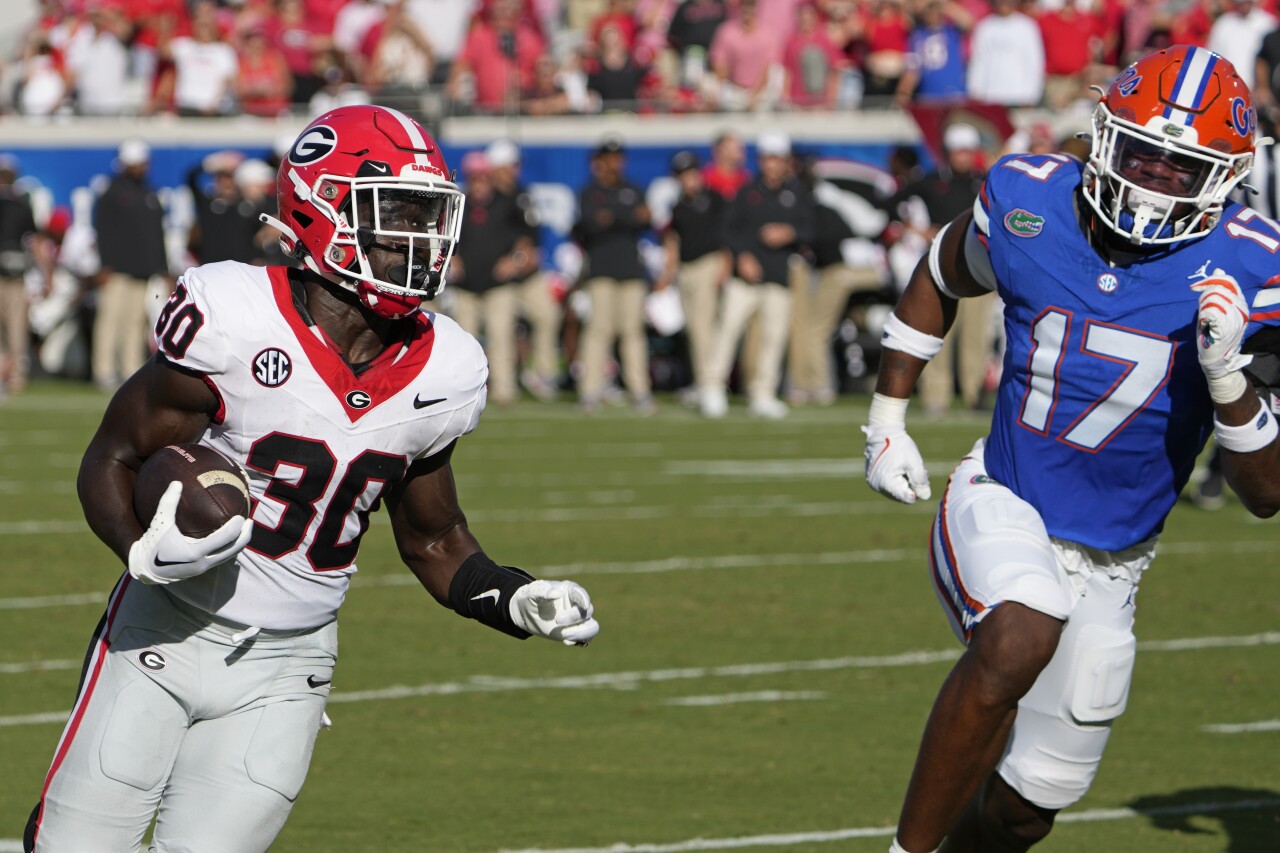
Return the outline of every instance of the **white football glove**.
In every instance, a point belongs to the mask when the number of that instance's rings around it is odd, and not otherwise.
[[[912,504],[919,500],[928,500],[931,496],[931,490],[923,459],[915,443],[907,433],[904,426],[886,426],[873,425],[861,427],[867,438],[865,453],[867,483],[874,490],[903,503]]]
[[[182,491],[182,482],[173,481],[161,498],[148,528],[140,539],[133,543],[129,551],[128,570],[133,577],[147,584],[163,585],[197,576],[234,557],[248,544],[252,534],[253,522],[241,516],[230,519],[217,530],[203,538],[195,539],[182,534],[175,524],[175,515]]]
[[[1237,281],[1220,269],[1215,269],[1214,273],[1190,287],[1201,295],[1198,302],[1196,338],[1199,362],[1208,382],[1210,393],[1214,402],[1223,404],[1237,401],[1249,388],[1248,381],[1240,371],[1251,363],[1253,357],[1240,352],[1249,319],[1249,306]]]
[[[516,626],[533,635],[561,641],[567,646],[586,645],[599,631],[599,624],[593,617],[593,606],[586,590],[576,582],[536,580],[521,587],[511,597],[509,607],[511,617]]]

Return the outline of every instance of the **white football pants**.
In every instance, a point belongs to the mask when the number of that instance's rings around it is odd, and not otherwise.
[[[996,772],[1025,798],[1044,808],[1061,809],[1082,799],[1094,779],[1114,720],[1125,711],[1136,643],[1132,630],[1138,583],[1154,552],[1154,539],[1120,552],[1106,552],[1050,537],[1037,510],[987,475],[983,459],[984,440],[980,440],[951,476],[933,526],[930,562],[935,590],[957,636],[966,642],[975,626],[1001,604],[1011,600],[1066,622],[1056,653],[1027,694],[1020,701],[1012,733]]]
[[[337,649],[337,622],[306,631],[265,631],[238,643],[231,637],[246,627],[221,622],[172,598],[162,587],[145,585],[125,575],[115,590],[89,650],[77,700],[46,779],[35,835],[37,853],[118,853],[138,851],[151,820],[159,811],[151,849],[157,853],[251,853],[267,850],[282,827],[304,781],[330,687]]]

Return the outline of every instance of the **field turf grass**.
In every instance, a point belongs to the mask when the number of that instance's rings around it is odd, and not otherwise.
[[[924,548],[935,503],[908,508],[871,493],[861,479],[861,423],[866,400],[857,398],[775,423],[749,420],[739,400],[725,421],[705,422],[670,400],[650,419],[616,408],[585,419],[568,403],[491,409],[453,457],[462,504],[489,555],[546,577],[572,577],[590,589],[604,630],[588,649],[571,649],[536,639],[517,642],[436,606],[398,562],[385,516],[374,517],[341,621],[341,653],[329,712],[335,725],[320,735],[310,776],[274,851],[301,853],[601,849],[666,851],[752,848],[794,851],[885,851],[929,706],[958,649],[930,587]],[[1139,596],[1139,656],[1133,692],[1094,787],[1038,851],[1280,851],[1280,521],[1252,521],[1234,499],[1214,514],[1180,502]],[[73,487],[78,461],[107,398],[80,386],[40,383],[0,408],[0,851],[13,850],[40,787],[76,685],[80,658],[120,567],[84,525]],[[959,412],[945,422],[912,422],[938,494],[952,465],[985,429],[984,418]]]

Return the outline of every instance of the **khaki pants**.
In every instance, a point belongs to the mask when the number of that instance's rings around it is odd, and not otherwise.
[[[598,402],[603,392],[606,380],[606,368],[614,341],[620,339],[620,358],[624,383],[634,400],[646,400],[650,395],[648,348],[645,327],[644,301],[647,290],[645,282],[639,279],[620,280],[596,277],[586,280],[585,288],[591,299],[590,315],[583,332],[581,350],[582,376],[578,395],[586,403]]]
[[[710,383],[710,360],[717,316],[717,305],[719,294],[719,278],[724,268],[724,259],[720,252],[712,252],[698,259],[681,265],[679,269],[679,287],[682,307],[684,312],[694,387],[707,387]]]
[[[0,277],[0,368],[0,392],[6,385],[9,391],[18,392],[25,388],[29,363],[29,341],[28,308],[25,291],[25,284],[22,278]]]
[[[95,381],[102,386],[114,386],[130,376],[143,364],[148,352],[149,322],[146,307],[148,280],[114,273],[99,289],[94,330],[92,373]]]
[[[559,373],[559,328],[561,319],[559,306],[551,295],[543,274],[539,273],[524,281],[502,285],[480,294],[458,288],[451,291],[454,303],[452,317],[469,333],[479,338],[482,332],[490,370],[490,400],[500,404],[513,402],[518,396],[517,372],[516,323],[519,314],[523,313],[529,321],[531,329],[531,345],[530,360],[534,372],[548,384],[553,384]]]
[[[881,274],[874,268],[852,268],[840,262],[820,269],[815,277],[801,273],[792,275],[792,303],[791,336],[789,351],[789,374],[791,390],[799,395],[815,399],[830,399],[836,391],[831,369],[830,345],[832,336],[843,317],[850,294],[856,291],[875,290],[881,286]]]
[[[559,343],[562,318],[561,307],[553,296],[545,273],[538,272],[527,279],[514,285],[519,309],[530,325],[530,348],[528,365],[545,383],[554,384],[561,372]]]
[[[788,336],[791,296],[788,288],[777,283],[748,284],[734,277],[726,285],[720,320],[716,330],[709,368],[710,390],[723,390],[726,386],[736,350],[748,323],[755,317],[759,317],[758,349],[753,360],[754,368],[748,384],[748,394],[753,401],[776,398]]]
[[[941,351],[926,367],[919,380],[920,402],[927,412],[938,415],[950,406],[957,377],[963,403],[970,408],[976,407],[980,401],[987,361],[993,350],[994,339],[992,314],[998,298],[992,293],[981,296],[959,300],[956,321],[946,337]]]
[[[515,285],[507,284],[490,289],[481,294],[459,289],[454,291],[455,308],[454,317],[462,328],[478,338],[484,334],[484,347],[489,364],[489,399],[496,404],[509,404],[517,399],[515,333],[516,311]]]

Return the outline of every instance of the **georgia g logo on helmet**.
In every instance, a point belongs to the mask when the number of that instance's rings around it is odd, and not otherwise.
[[[295,141],[288,158],[290,162],[299,165],[305,165],[317,162],[330,154],[336,147],[337,135],[334,130],[325,125],[316,125],[305,132]]]

